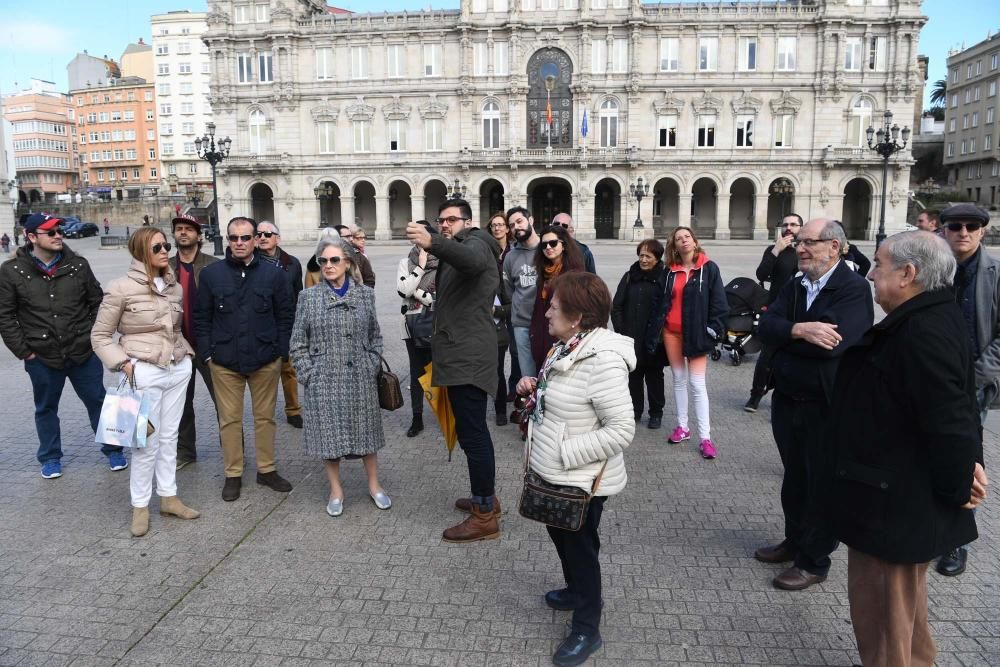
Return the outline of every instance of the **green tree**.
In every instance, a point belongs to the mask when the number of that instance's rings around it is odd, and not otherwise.
[[[947,95],[947,81],[943,79],[935,81],[930,94],[930,101],[933,106],[942,106],[946,103]]]

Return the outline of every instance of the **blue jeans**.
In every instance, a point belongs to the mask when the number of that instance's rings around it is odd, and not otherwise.
[[[96,432],[105,395],[103,380],[103,368],[96,355],[92,354],[87,360],[80,364],[69,362],[61,369],[50,368],[37,358],[24,361],[24,367],[31,380],[35,406],[35,421],[39,442],[37,458],[40,463],[44,464],[50,461],[59,461],[62,455],[60,423],[58,415],[59,403],[66,380],[70,381],[77,395],[86,407],[92,429]],[[106,455],[122,451],[121,447],[102,444],[101,451]]]
[[[512,327],[515,346],[516,346],[519,365],[521,373],[521,377],[535,377],[537,373],[531,349],[530,332],[529,327],[521,327],[516,326]]]

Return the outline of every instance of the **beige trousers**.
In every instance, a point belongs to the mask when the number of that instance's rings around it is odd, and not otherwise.
[[[301,406],[299,402],[298,386],[296,374],[293,366],[290,361],[283,361],[281,367],[281,378],[285,407],[285,411],[286,417],[301,415]]]
[[[226,477],[241,477],[244,469],[243,432],[243,417],[245,388],[249,385],[254,423],[257,472],[266,473],[276,470],[274,447],[276,424],[274,418],[278,385],[281,371],[281,360],[277,359],[248,375],[244,375],[213,363],[210,364],[219,419],[220,435]]]

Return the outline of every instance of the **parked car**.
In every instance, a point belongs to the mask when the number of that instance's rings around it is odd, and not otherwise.
[[[91,236],[96,236],[100,233],[97,225],[93,223],[81,222],[64,226],[63,233],[66,238],[83,238]]]

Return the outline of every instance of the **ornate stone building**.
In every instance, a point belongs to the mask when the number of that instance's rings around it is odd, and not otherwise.
[[[916,48],[923,23],[919,0],[817,0],[813,2],[641,3],[636,0],[460,0],[460,9],[358,15],[332,9],[319,0],[209,0],[207,43],[212,61],[211,102],[221,134],[233,137],[232,155],[219,169],[220,218],[247,213],[277,221],[285,235],[310,240],[318,227],[354,219],[378,239],[399,236],[408,219],[435,218],[438,204],[454,189],[465,192],[479,218],[515,204],[527,204],[541,221],[564,209],[573,212],[581,238],[631,238],[685,223],[713,238],[765,238],[783,213],[793,210],[806,217],[826,215],[844,220],[852,237],[873,237],[882,187],[880,159],[865,146],[864,129],[890,108],[899,120],[909,118],[922,89]],[[903,226],[910,161],[908,150],[895,158],[888,185],[888,229]],[[630,193],[639,178],[651,187],[639,205]]]

